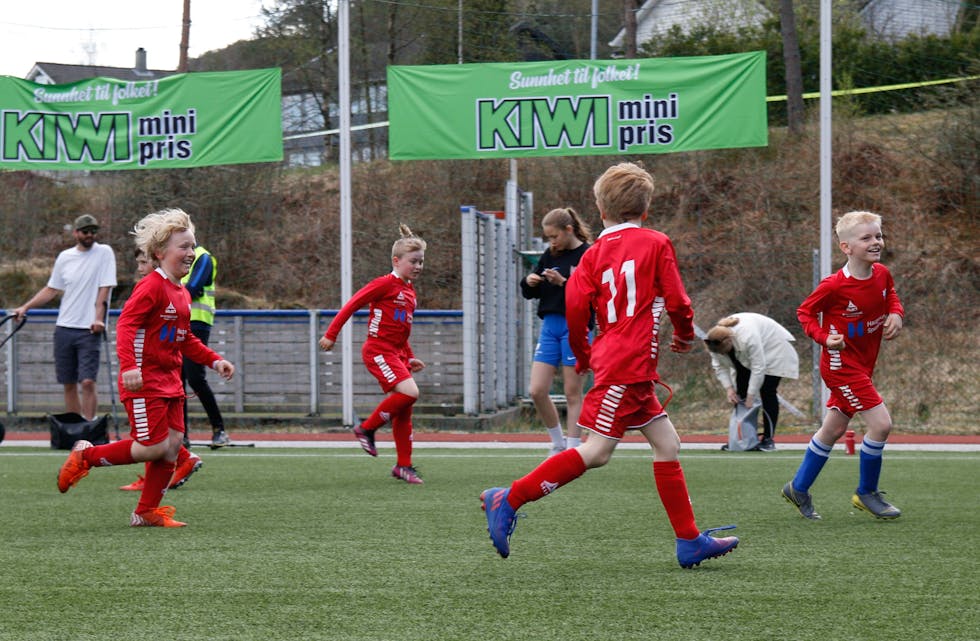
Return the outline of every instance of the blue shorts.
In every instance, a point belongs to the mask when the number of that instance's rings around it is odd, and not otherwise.
[[[94,334],[88,329],[77,329],[56,326],[54,337],[54,355],[57,382],[61,384],[76,384],[81,381],[88,380],[96,381],[100,362],[100,349],[103,338],[101,334]]]
[[[539,339],[534,352],[533,361],[551,365],[556,368],[560,366],[575,367],[576,359],[569,344],[567,323],[564,315],[554,314],[548,314],[543,318]]]

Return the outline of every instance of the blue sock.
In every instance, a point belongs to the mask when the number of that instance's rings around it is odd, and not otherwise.
[[[828,459],[832,450],[832,445],[826,445],[819,441],[813,436],[804,455],[803,460],[792,482],[793,488],[800,492],[807,492],[812,485],[824,465]]]
[[[877,491],[881,470],[883,449],[886,443],[872,440],[865,436],[862,441],[859,457],[859,483],[856,494],[866,494]]]

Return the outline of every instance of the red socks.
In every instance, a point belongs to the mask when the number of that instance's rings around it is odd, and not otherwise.
[[[392,433],[395,444],[398,466],[411,466],[413,445],[412,440],[413,427],[412,422],[412,408],[410,405],[407,409],[391,418],[392,428]]]
[[[513,482],[508,497],[509,504],[516,510],[526,503],[537,500],[583,475],[587,469],[581,456],[576,449],[569,449],[546,459],[531,472],[524,477]]]
[[[697,537],[700,533],[696,523],[682,468],[679,461],[654,461],[653,468],[656,486],[669,520],[677,538],[690,539]]]
[[[361,423],[362,429],[369,430],[378,429],[394,417],[402,413],[405,409],[409,408],[417,401],[417,397],[411,396],[397,392],[393,392],[383,400],[381,402],[370,416]]]
[[[108,444],[95,446],[82,450],[84,460],[94,467],[98,467],[118,465],[127,465],[135,462],[132,456],[131,451],[133,440],[128,439],[113,442]]]
[[[141,493],[135,512],[139,514],[160,507],[164,494],[170,483],[176,467],[176,463],[171,461],[156,460],[147,462],[144,488]]]

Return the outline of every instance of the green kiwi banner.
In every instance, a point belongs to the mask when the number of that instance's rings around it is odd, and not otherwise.
[[[169,169],[217,165],[282,161],[281,70],[273,68],[247,71],[186,73],[145,81],[127,81],[102,77],[60,85],[46,85],[0,75],[0,169],[71,170]]]
[[[590,60],[388,67],[389,155],[392,160],[505,158],[581,155],[627,155],[762,146],[768,143],[766,102],[765,51],[729,55],[646,59]]]

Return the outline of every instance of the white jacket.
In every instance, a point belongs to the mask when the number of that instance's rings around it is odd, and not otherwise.
[[[757,398],[765,375],[796,379],[799,375],[799,360],[793,344],[795,340],[791,333],[777,322],[766,316],[754,313],[737,313],[731,315],[739,319],[739,323],[732,327],[734,352],[735,358],[751,372],[747,394]],[[730,387],[735,388],[736,373],[728,355],[709,352],[716,377],[726,389]]]

